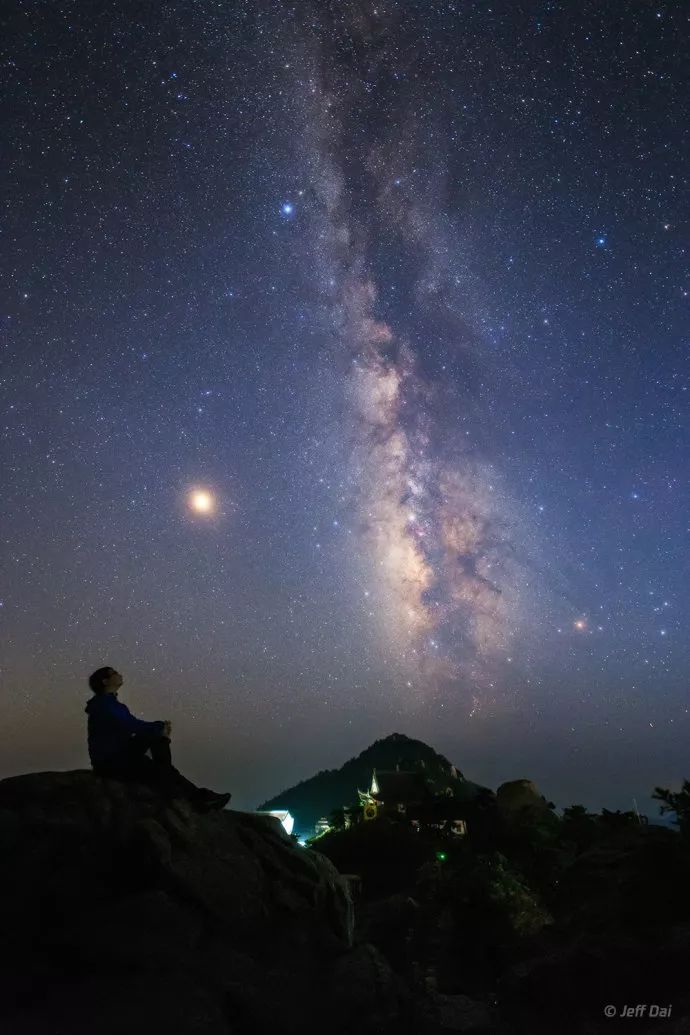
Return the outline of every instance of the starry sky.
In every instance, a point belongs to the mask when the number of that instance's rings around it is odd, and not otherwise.
[[[322,768],[336,766],[393,730],[426,740],[481,783],[529,776],[555,802],[626,808],[690,774],[688,514],[688,206],[687,15],[680,3],[527,2],[303,2],[25,3],[4,8],[0,340],[0,688],[3,732],[0,773],[85,766],[87,674],[107,663],[124,673],[121,697],[141,717],[171,719],[177,763],[192,779],[234,792],[234,803],[245,808]]]

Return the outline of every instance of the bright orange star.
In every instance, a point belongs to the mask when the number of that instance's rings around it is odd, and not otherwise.
[[[208,515],[214,512],[215,506],[215,500],[213,496],[209,491],[202,489],[196,489],[189,493],[188,501],[190,508],[196,513],[202,515]]]

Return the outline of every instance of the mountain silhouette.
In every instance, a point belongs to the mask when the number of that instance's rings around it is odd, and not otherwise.
[[[295,819],[295,832],[310,834],[316,822],[336,809],[357,802],[357,789],[368,790],[373,770],[422,771],[432,793],[451,794],[460,800],[470,800],[485,789],[470,781],[442,755],[425,743],[398,733],[394,733],[384,738],[377,740],[356,757],[346,762],[338,769],[324,770],[269,799],[259,806],[259,810],[288,809]]]

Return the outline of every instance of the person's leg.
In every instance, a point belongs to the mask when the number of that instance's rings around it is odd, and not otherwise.
[[[128,783],[139,783],[151,786],[156,784],[156,771],[152,760],[140,751],[127,751],[114,756],[94,767],[98,775]]]
[[[145,732],[135,734],[129,738],[127,746],[127,753],[129,757],[136,758],[150,752],[152,758],[159,764],[171,764],[170,745],[170,740],[159,735]]]
[[[181,774],[172,764],[171,747],[169,738],[161,736],[151,739],[150,752],[158,784],[163,792],[171,796],[182,796],[197,801],[201,792],[199,788]]]
[[[167,798],[187,798],[192,804],[203,809],[224,807],[230,799],[231,794],[217,794],[204,788],[200,789],[180,773],[172,764],[170,739],[145,733],[132,736],[129,741],[126,752],[98,767],[100,775],[129,782],[142,783],[153,787]],[[152,755],[149,759],[147,751]]]
[[[171,797],[183,797],[190,801],[194,806],[202,810],[225,808],[231,797],[230,793],[219,794],[206,788],[199,788],[179,772],[172,764],[169,738],[161,737],[151,748],[152,758],[159,774],[160,784],[163,793]]]
[[[146,733],[132,735],[128,740],[126,746],[119,754],[110,758],[98,767],[100,773],[123,781],[141,783],[160,788],[161,783],[165,782],[163,776],[166,769],[171,770],[170,742],[166,739]],[[147,756],[150,750],[152,757]]]
[[[156,765],[162,767],[168,766],[172,768],[171,742],[168,737],[160,736],[152,738],[149,745],[151,757]]]

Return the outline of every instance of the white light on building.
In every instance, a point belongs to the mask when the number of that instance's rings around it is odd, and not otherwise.
[[[257,814],[262,815],[269,815],[279,820],[288,835],[292,834],[294,826],[294,818],[288,810],[270,810],[268,811],[262,811]]]

